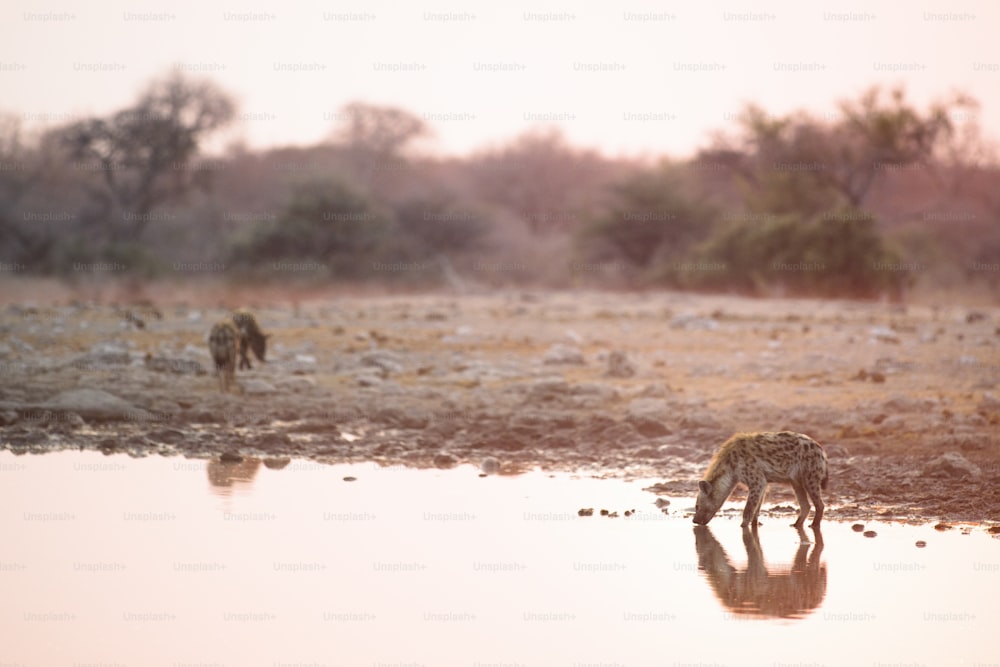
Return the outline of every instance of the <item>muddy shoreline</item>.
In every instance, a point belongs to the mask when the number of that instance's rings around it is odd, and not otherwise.
[[[893,307],[877,304],[796,300],[755,300],[675,294],[511,293],[487,295],[340,298],[253,307],[262,326],[273,337],[267,361],[237,375],[241,394],[221,394],[211,372],[205,339],[212,323],[226,315],[228,308],[190,305],[10,304],[0,310],[0,359],[6,380],[0,388],[0,447],[19,454],[81,448],[136,455],[292,457],[332,463],[369,461],[417,467],[496,464],[501,475],[534,468],[602,476],[660,478],[662,493],[689,497],[715,448],[733,432],[788,429],[807,433],[826,447],[830,461],[829,518],[1000,522],[1000,310],[956,307]],[[764,508],[795,504],[790,489],[773,485]]]

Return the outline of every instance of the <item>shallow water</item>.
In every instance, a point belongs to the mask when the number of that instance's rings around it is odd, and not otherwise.
[[[541,665],[909,665],[996,664],[1000,655],[993,633],[1000,624],[1000,541],[983,532],[869,522],[878,537],[866,538],[845,523],[825,522],[821,544],[802,544],[788,517],[768,519],[756,539],[744,540],[738,517],[721,516],[696,531],[685,513],[694,501],[674,498],[666,516],[657,511],[643,481],[581,479],[537,473],[480,478],[475,469],[421,470],[292,462],[278,470],[253,459],[237,464],[159,457],[136,459],[80,451],[18,457],[0,451],[0,665],[232,666],[375,665]],[[601,517],[601,509],[638,511],[634,516]],[[595,507],[594,517],[576,516],[581,507]]]

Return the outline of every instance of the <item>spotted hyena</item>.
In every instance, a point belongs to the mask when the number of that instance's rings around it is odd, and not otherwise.
[[[225,392],[229,391],[230,386],[234,384],[237,356],[237,348],[239,336],[235,327],[229,321],[223,321],[214,325],[209,336],[209,347],[219,381],[221,391]]]
[[[233,313],[233,321],[239,334],[239,370],[252,368],[247,352],[248,346],[260,362],[265,362],[266,346],[268,335],[263,334],[253,314],[243,308]]]
[[[825,508],[819,490],[826,487],[828,481],[827,460],[823,447],[807,436],[799,433],[784,431],[734,435],[718,449],[700,483],[693,521],[698,524],[707,524],[728,497],[738,482],[745,483],[749,491],[743,514],[742,527],[756,526],[768,482],[783,482],[791,484],[800,506],[799,516],[794,526],[801,527],[810,511],[810,498],[817,509],[812,526],[819,526]]]

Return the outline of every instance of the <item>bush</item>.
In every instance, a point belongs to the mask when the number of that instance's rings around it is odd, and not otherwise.
[[[815,216],[804,222],[794,216],[768,217],[762,222],[741,222],[723,230],[701,248],[696,257],[706,270],[686,272],[682,277],[683,286],[704,289],[727,289],[749,294],[757,294],[777,290],[796,295],[862,298],[871,298],[889,292],[896,296],[912,282],[912,275],[899,263],[899,255],[887,245],[877,230],[874,218],[858,209],[844,208]]]
[[[325,267],[329,275],[344,277],[360,277],[367,272],[392,228],[392,216],[363,196],[340,182],[307,184],[296,189],[284,212],[277,221],[266,221],[255,226],[247,238],[235,245],[232,253],[234,264],[254,267],[263,262],[298,262],[309,261]]]
[[[396,223],[399,234],[395,237],[395,243],[404,255],[413,255],[423,258],[477,249],[481,247],[493,224],[484,212],[471,205],[442,196],[410,200],[396,208]]]
[[[679,183],[667,169],[663,168],[652,172],[644,172],[617,186],[614,191],[614,201],[607,213],[596,218],[584,227],[578,237],[578,246],[585,261],[621,261],[641,274],[652,268],[655,274],[659,264],[672,262],[687,255],[691,248],[709,236],[715,224],[716,216],[713,209],[685,198]]]

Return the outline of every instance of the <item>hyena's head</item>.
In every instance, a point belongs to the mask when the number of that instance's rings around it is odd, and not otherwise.
[[[265,360],[267,341],[269,335],[265,335],[258,332],[249,336],[250,348],[257,359],[263,362]]]
[[[696,501],[695,510],[693,518],[694,523],[702,525],[707,524],[719,509],[725,500],[722,490],[712,483],[702,479],[699,483],[699,492]]]

